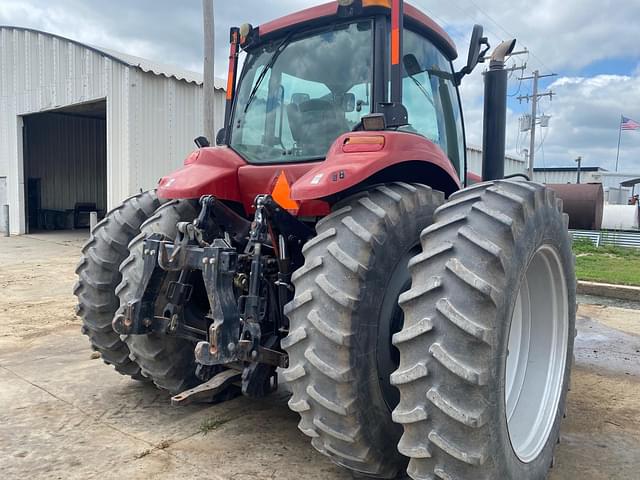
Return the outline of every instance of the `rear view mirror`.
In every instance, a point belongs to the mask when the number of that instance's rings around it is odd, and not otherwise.
[[[480,61],[480,55],[481,41],[483,33],[483,27],[479,25],[474,25],[468,55],[466,67],[470,74]]]
[[[485,59],[485,55],[490,47],[487,37],[483,37],[483,27],[480,25],[474,25],[472,34],[470,44],[466,66],[461,70],[455,74],[456,84],[460,84],[463,77],[469,74],[474,70],[478,63],[483,63]],[[484,45],[485,49],[481,49]]]
[[[224,144],[226,139],[226,128],[222,128],[217,132],[216,139],[216,145],[220,146]]]
[[[404,67],[408,75],[412,77],[417,75],[425,71],[421,68],[417,59],[414,54],[408,54],[403,57],[403,61]]]
[[[345,93],[343,96],[342,102],[342,106],[345,112],[350,113],[350,112],[354,112],[356,108],[356,99],[355,94],[351,93]]]
[[[195,139],[194,138],[194,142],[198,148],[205,148],[210,146],[210,142],[207,138],[203,136],[200,136]]]

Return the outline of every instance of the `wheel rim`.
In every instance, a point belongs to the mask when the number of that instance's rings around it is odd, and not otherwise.
[[[560,258],[555,249],[544,244],[535,254],[528,267],[517,295],[511,320],[506,363],[505,398],[508,432],[514,452],[523,463],[530,463],[538,457],[546,445],[554,425],[563,388],[568,346],[568,328],[569,320],[566,282]]]

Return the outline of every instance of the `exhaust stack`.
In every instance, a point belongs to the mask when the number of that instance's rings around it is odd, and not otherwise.
[[[514,50],[516,39],[503,42],[494,50],[490,60],[489,70],[484,75],[485,85],[484,94],[482,179],[486,181],[504,178],[505,145],[506,133],[507,83],[508,78],[505,66],[505,59]]]

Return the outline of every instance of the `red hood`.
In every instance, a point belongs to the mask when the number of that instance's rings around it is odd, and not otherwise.
[[[272,194],[278,202],[278,197],[274,193],[276,183],[283,175],[286,182],[281,179],[280,183],[285,185],[284,199],[297,202],[298,208],[292,212],[300,216],[325,216],[330,210],[329,204],[322,200],[353,188],[377,174],[399,166],[412,166],[411,174],[406,172],[398,176],[383,181],[407,181],[423,183],[449,193],[460,188],[460,182],[456,170],[440,147],[421,136],[403,132],[386,131],[382,132],[351,132],[338,137],[330,149],[324,161],[286,164],[249,164],[230,147],[203,148],[195,151],[186,159],[184,167],[161,179],[158,188],[159,198],[172,199],[186,198],[197,199],[204,195],[212,195],[220,199],[241,204],[247,214],[254,212],[253,202],[258,194]],[[385,138],[378,151],[356,151],[344,147],[352,140],[372,136]]]
[[[250,165],[229,147],[212,147],[197,150],[191,153],[185,161],[184,167],[162,178],[158,186],[158,194],[160,198],[169,199],[187,198],[196,199],[204,195],[212,195],[220,199],[242,204],[247,214],[254,211],[253,203],[257,195],[272,193],[277,180],[283,171],[289,185],[293,185],[298,179],[321,162],[315,162],[296,164],[266,165]],[[324,216],[330,211],[329,206],[326,202],[312,200],[299,202],[299,209],[296,213],[301,216]]]

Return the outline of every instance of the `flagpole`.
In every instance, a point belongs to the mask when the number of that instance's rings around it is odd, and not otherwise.
[[[615,171],[618,172],[619,156],[620,150],[622,126],[623,116],[621,115],[619,126],[619,135],[617,151],[616,164]]]

